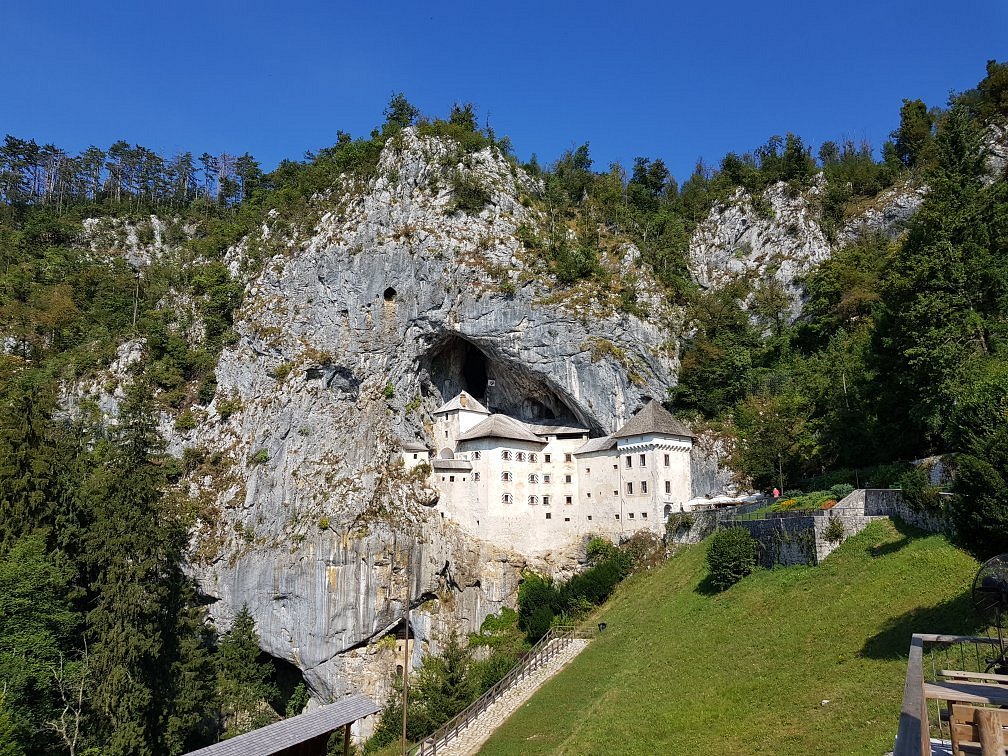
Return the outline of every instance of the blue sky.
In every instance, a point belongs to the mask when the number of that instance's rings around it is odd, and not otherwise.
[[[897,124],[901,98],[922,98],[930,105],[945,104],[949,91],[969,88],[982,78],[987,58],[1008,60],[1008,4],[1002,0],[816,3],[678,2],[437,2],[228,2],[175,0],[119,2],[7,1],[0,10],[0,131],[77,151],[93,143],[104,147],[119,138],[170,154],[178,150],[252,152],[268,170],[281,159],[334,143],[338,128],[363,136],[382,120],[381,113],[392,92],[401,91],[426,114],[445,115],[454,101],[472,101],[500,134],[509,134],[522,159],[535,152],[544,163],[587,140],[597,169],[616,159],[628,165],[638,155],[664,158],[678,179],[686,178],[699,156],[714,163],[727,151],[752,150],[772,134],[794,131],[816,146],[825,139],[847,137],[879,144]]]

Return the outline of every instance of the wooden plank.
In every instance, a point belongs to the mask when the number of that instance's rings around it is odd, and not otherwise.
[[[945,682],[941,683],[924,683],[924,696],[928,699],[932,699],[1003,706],[1008,706],[1008,687],[994,684],[965,682]]]
[[[982,756],[1004,756],[1004,732],[998,712],[992,709],[976,709],[974,719],[978,732]]]
[[[912,637],[908,661],[903,700],[894,752],[894,756],[931,756],[929,728],[927,722],[926,701],[923,694],[923,669],[922,662],[924,637],[915,633]]]
[[[992,682],[1008,684],[1008,675],[989,673],[974,672],[955,670],[939,670],[938,676],[954,680],[975,680],[987,682]]]

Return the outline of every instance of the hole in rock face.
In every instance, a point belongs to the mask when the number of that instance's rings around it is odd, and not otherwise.
[[[576,408],[576,404],[568,402],[561,393],[554,389],[544,375],[517,361],[493,356],[472,342],[456,334],[450,334],[435,342],[420,359],[420,366],[435,391],[443,401],[448,401],[464,390],[480,401],[492,412],[507,414],[527,422],[565,422],[584,426],[596,432],[602,431],[594,421]]]
[[[392,286],[385,289],[383,294],[383,298],[385,302],[391,302],[395,301],[397,294],[396,290]]]

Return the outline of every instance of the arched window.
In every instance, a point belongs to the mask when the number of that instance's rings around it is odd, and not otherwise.
[[[509,493],[504,493],[501,497],[502,504],[512,504],[512,495]]]
[[[481,458],[481,452],[478,450],[474,451],[473,451],[471,455],[471,459],[476,460],[480,460]]]
[[[525,452],[521,451],[520,451],[518,452],[517,453],[517,461],[523,462],[526,458]]]
[[[474,471],[472,475],[472,481],[475,482],[479,482],[481,478],[481,475],[479,471]]]
[[[538,462],[537,461],[537,454],[533,452],[531,452],[528,456],[528,461],[532,463]]]
[[[501,458],[504,460],[511,460],[512,456],[511,455],[511,451],[506,449],[501,451]]]
[[[537,474],[533,473],[528,475],[528,482],[532,484],[538,484],[539,480],[539,478]]]
[[[509,471],[503,471],[501,474],[501,480],[504,482],[511,482],[513,479],[512,473]]]
[[[528,504],[531,505],[537,505],[538,503],[538,497],[534,495],[530,495],[528,498]]]
[[[670,504],[666,504],[664,507],[664,516],[667,520],[671,512],[672,508]]]

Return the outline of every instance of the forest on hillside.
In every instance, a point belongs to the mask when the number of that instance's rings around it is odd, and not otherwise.
[[[679,384],[667,399],[670,409],[732,441],[732,466],[758,486],[772,485],[781,476],[798,487],[814,481],[851,482],[856,472],[939,453],[955,454],[955,496],[949,505],[913,473],[904,481],[923,506],[950,507],[964,545],[981,555],[1008,549],[1008,177],[988,177],[984,149],[987,126],[1008,120],[1008,65],[991,61],[976,89],[956,95],[942,108],[904,100],[893,135],[880,149],[843,140],[813,147],[794,134],[773,137],[751,154],[727,154],[717,165],[700,164],[680,185],[657,156],[595,171],[587,143],[543,167],[535,157],[520,166],[507,139],[479,126],[472,105],[457,105],[446,118],[425,118],[401,94],[393,97],[378,128],[365,138],[338,132],[333,145],[264,173],[251,155],[166,155],[121,141],[77,154],[8,135],[0,152],[0,479],[0,754],[178,753],[301,709],[304,689],[277,687],[273,670],[258,657],[254,628],[247,616],[221,637],[204,623],[202,600],[183,568],[196,505],[178,483],[198,466],[213,465],[212,450],[188,450],[180,460],[166,455],[156,424],[164,410],[183,428],[216,392],[215,366],[222,349],[235,340],[233,321],[246,281],[273,251],[253,247],[236,276],[226,263],[226,250],[273,216],[290,229],[311,230],[339,177],[373,178],[381,151],[408,127],[453,141],[462,155],[490,147],[541,181],[542,190],[528,200],[551,221],[522,240],[560,288],[588,281],[620,291],[619,307],[642,318],[651,315],[602,254],[614,242],[634,242],[670,302],[685,309],[689,326]],[[806,298],[801,316],[789,322],[786,295],[775,281],[740,278],[721,288],[703,290],[688,275],[689,236],[715,205],[743,188],[757,207],[769,186],[801,194],[818,180],[822,229],[831,238],[863,202],[900,183],[929,187],[924,203],[900,239],[864,238],[838,251],[803,280]],[[67,412],[65,388],[98,373],[130,338],[146,341],[117,425],[85,402]],[[131,225],[144,243],[159,235],[166,251],[143,267],[91,248],[84,220]],[[486,188],[457,176],[453,212],[478,212],[490,198]]]

